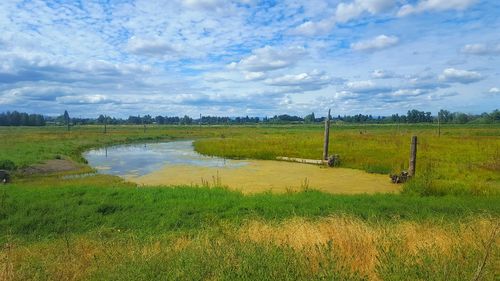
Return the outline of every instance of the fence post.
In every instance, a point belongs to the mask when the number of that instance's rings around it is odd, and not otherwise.
[[[441,129],[440,118],[438,114],[438,136],[439,138],[441,133]]]
[[[328,115],[325,120],[325,125],[324,140],[323,159],[324,160],[328,160],[328,156],[329,138],[330,118],[330,115],[331,109],[329,109],[328,114]]]
[[[409,169],[408,173],[410,177],[413,177],[415,175],[416,165],[417,144],[417,136],[412,136],[411,143],[410,158],[409,165]]]

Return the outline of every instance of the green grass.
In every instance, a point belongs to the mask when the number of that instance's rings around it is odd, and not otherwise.
[[[496,244],[485,246],[490,232],[499,225],[500,198],[493,196],[466,197],[462,196],[429,197],[387,194],[369,195],[333,195],[312,191],[283,194],[268,193],[248,195],[222,188],[192,187],[137,187],[110,176],[97,176],[81,179],[64,180],[54,177],[30,179],[0,188],[0,271],[7,270],[5,280],[194,280],[264,280],[268,279],[313,280],[370,280],[376,278],[387,280],[415,279],[436,280],[461,280],[464,275],[473,276],[488,250],[492,252],[483,274],[487,280],[494,275],[494,260],[498,259],[500,252]],[[253,221],[286,233],[281,236],[293,240],[283,243],[265,233],[248,231]],[[333,240],[317,241],[314,232],[327,228]],[[305,236],[305,244],[297,247],[295,240]],[[365,263],[375,258],[376,262],[368,267]],[[324,217],[335,219],[325,224]]]
[[[419,139],[417,162],[417,179],[414,184],[405,188],[405,192],[415,192],[425,195],[459,194],[472,195],[498,194],[500,190],[500,125],[449,125],[441,127],[442,135],[438,138],[435,125],[423,125],[332,125],[331,134],[330,153],[340,154],[342,167],[360,169],[373,173],[397,173],[408,168],[409,143],[412,135],[417,135]],[[145,132],[142,126],[108,126],[108,134],[103,134],[101,126],[89,126],[73,127],[70,133],[63,127],[27,128],[0,128],[0,161],[9,160],[19,167],[23,167],[62,155],[83,163],[81,153],[90,148],[122,143],[184,139],[196,139],[195,148],[200,153],[230,158],[274,159],[279,156],[319,159],[322,154],[323,128],[319,125],[284,125],[276,126],[149,126]]]
[[[36,183],[32,182],[9,185],[0,189],[0,234],[11,234],[28,237],[56,237],[64,232],[83,233],[102,228],[114,228],[146,234],[157,234],[172,231],[182,231],[197,230],[217,225],[222,221],[237,225],[247,220],[259,218],[274,221],[280,221],[297,216],[309,218],[317,218],[334,215],[348,215],[368,221],[390,221],[459,220],[465,217],[481,215],[496,216],[500,215],[500,197],[495,196],[471,198],[460,196],[431,197],[403,196],[392,194],[366,195],[332,195],[314,191],[291,193],[281,195],[269,193],[246,195],[223,188],[189,187],[164,187],[138,188],[109,176],[98,176],[90,178],[73,180],[46,179]]]
[[[399,172],[408,168],[410,139],[412,135],[418,135],[417,175],[419,179],[404,190],[427,195],[458,194],[477,195],[497,194],[500,190],[500,125],[484,126],[447,126],[442,129],[442,134],[439,138],[433,125],[408,125],[399,127],[392,125],[377,125],[353,126],[333,125],[331,132],[330,153],[340,154],[341,167],[360,169],[368,172],[386,174]],[[252,130],[251,134],[222,138],[209,138],[196,141],[195,146],[196,150],[204,154],[232,158],[274,159],[278,156],[318,159],[322,156],[322,127],[303,127],[297,126],[290,128],[270,128],[266,130]]]
[[[330,152],[340,154],[342,166],[380,174],[406,169],[411,134],[418,134],[420,143],[417,164],[417,177],[403,187],[403,194],[347,195],[327,194],[311,190],[281,194],[266,193],[246,195],[223,188],[193,187],[139,187],[115,177],[102,175],[63,180],[60,175],[15,176],[12,184],[0,186],[0,280],[322,280],[472,280],[485,256],[489,256],[479,280],[495,280],[495,264],[500,258],[498,231],[500,225],[499,164],[500,126],[444,126],[438,139],[434,127],[427,125],[412,126],[369,125],[365,126],[333,126]],[[84,163],[81,153],[89,148],[121,143],[183,139],[196,139],[195,148],[202,153],[230,158],[273,159],[277,156],[317,158],[321,155],[322,126],[213,126],[209,127],[151,126],[144,132],[142,126],[109,126],[106,135],[99,126],[75,127],[68,134],[63,127],[29,128],[0,128],[0,160],[10,160],[20,168],[60,156]]]
[[[108,131],[105,135],[101,126],[77,126],[72,128],[70,132],[66,131],[65,127],[43,127],[39,128],[21,127],[0,127],[0,160],[11,160],[19,167],[25,167],[32,164],[39,163],[48,159],[53,159],[57,156],[65,156],[79,162],[85,162],[81,155],[86,150],[92,148],[106,146],[114,144],[138,142],[148,142],[164,140],[168,141],[177,138],[185,138],[190,139],[205,136],[215,136],[217,132],[210,130],[205,130],[201,131],[191,127],[176,126],[168,127],[150,127],[144,132],[142,126],[108,126]]]

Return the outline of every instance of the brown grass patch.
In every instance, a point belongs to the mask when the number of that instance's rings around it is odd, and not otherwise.
[[[93,236],[81,236],[18,245],[10,242],[2,246],[0,254],[0,280],[85,280],[106,272],[113,272],[117,266],[146,266],[150,263],[176,265],[170,269],[189,277],[190,269],[183,268],[186,261],[198,261],[210,268],[207,278],[216,280],[223,277],[224,272],[237,269],[243,264],[257,268],[267,261],[255,260],[249,265],[245,255],[259,251],[270,254],[276,247],[285,249],[284,253],[291,251],[296,254],[292,259],[304,275],[312,278],[328,272],[339,272],[366,280],[382,280],[389,274],[383,269],[396,263],[398,272],[414,269],[433,274],[447,274],[442,267],[453,263],[452,273],[470,280],[474,275],[491,277],[498,271],[500,258],[498,233],[500,220],[496,218],[477,218],[465,220],[460,223],[412,222],[407,221],[379,223],[369,222],[350,217],[337,216],[316,220],[297,218],[281,222],[250,221],[240,227],[227,225],[191,236],[182,235],[178,236],[167,235],[142,239],[130,234],[112,234]],[[481,266],[485,259],[487,266]],[[494,228],[498,232],[492,236]]]
[[[241,228],[239,236],[243,242],[272,243],[280,246],[291,247],[296,250],[303,251],[313,263],[311,263],[311,270],[317,270],[319,263],[325,260],[325,248],[335,257],[341,268],[348,269],[353,273],[357,273],[371,280],[380,280],[377,269],[381,262],[383,253],[395,248],[401,257],[408,256],[418,259],[422,253],[430,254],[445,259],[453,256],[458,248],[485,252],[484,246],[486,241],[500,221],[492,219],[479,219],[454,225],[439,225],[428,223],[404,222],[393,225],[376,225],[367,223],[359,219],[344,217],[332,217],[316,221],[310,221],[298,218],[277,224],[271,224],[259,221],[251,221]],[[498,235],[494,244],[498,246]]]

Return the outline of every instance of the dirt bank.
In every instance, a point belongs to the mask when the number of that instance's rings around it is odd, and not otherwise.
[[[81,170],[84,166],[81,165],[70,160],[62,159],[53,159],[40,164],[36,164],[22,169],[20,171],[21,174],[26,175],[49,174],[64,172],[76,171]]]

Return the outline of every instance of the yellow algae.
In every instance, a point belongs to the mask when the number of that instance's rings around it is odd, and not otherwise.
[[[247,193],[252,193],[268,191],[278,192],[297,191],[308,188],[334,193],[352,194],[357,193],[376,193],[399,192],[399,187],[391,183],[388,175],[372,174],[359,170],[342,168],[329,168],[313,165],[277,161],[255,160],[236,161],[232,160],[234,164],[243,163],[247,165],[224,167],[206,167],[191,165],[167,165],[157,171],[138,177],[127,177],[127,180],[140,184],[147,185],[221,185]]]
[[[96,166],[95,169],[100,170],[111,170],[111,167],[109,166]]]

